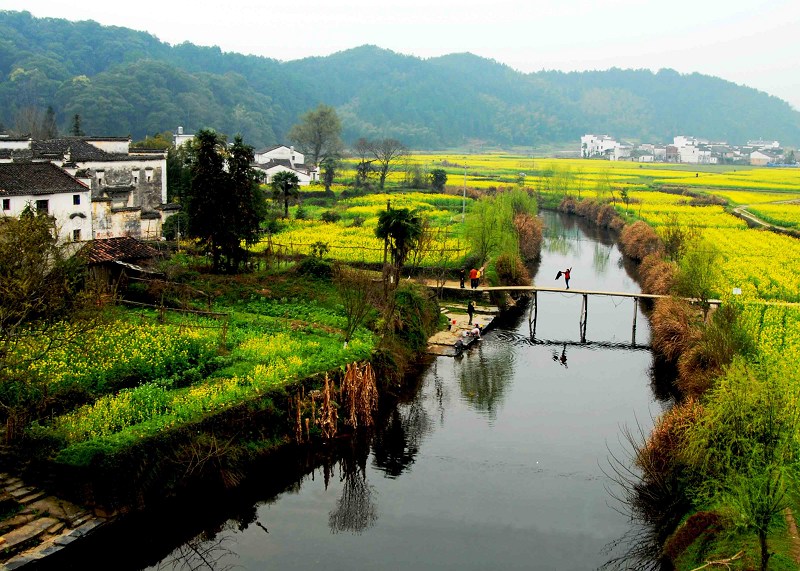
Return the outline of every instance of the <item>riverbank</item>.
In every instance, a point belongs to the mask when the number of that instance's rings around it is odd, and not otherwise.
[[[212,350],[220,343],[219,351],[198,353],[216,364],[211,370],[198,361],[186,361],[195,374],[177,373],[169,383],[150,376],[148,384],[111,393],[100,401],[105,405],[84,406],[73,413],[34,425],[21,444],[4,457],[4,469],[11,474],[14,490],[42,489],[24,502],[10,502],[0,543],[4,562],[11,567],[46,556],[111,522],[176,495],[207,488],[235,486],[252,462],[285,446],[317,440],[323,430],[315,411],[322,412],[326,378],[339,385],[346,365],[370,361],[378,375],[381,398],[390,398],[407,368],[420,353],[418,339],[427,340],[438,320],[438,306],[418,287],[408,283],[397,289],[397,310],[402,316],[414,314],[414,321],[404,320],[402,330],[390,331],[387,343],[378,346],[376,333],[361,325],[345,345],[345,321],[339,314],[337,291],[330,274],[317,277],[288,269],[237,277],[225,284],[225,276],[207,276],[205,284],[193,283],[195,290],[218,292],[214,310],[227,318],[220,324],[164,310],[120,310],[113,323],[135,321],[142,330],[153,330],[154,337],[168,335],[211,340]],[[89,515],[87,520],[50,521],[55,510],[27,505],[46,496],[51,503],[73,506],[68,511]],[[96,412],[102,412],[105,424],[96,425],[80,441],[60,428],[60,418],[75,425],[78,420],[88,425]],[[188,415],[168,403],[182,395],[202,403],[205,395],[218,399]],[[326,427],[328,431],[348,432],[342,420]],[[108,422],[116,414],[136,421]],[[196,378],[201,370],[212,373],[207,378]],[[125,417],[125,406],[136,414]],[[366,323],[375,329],[377,317]],[[346,404],[336,395],[337,406]],[[159,357],[155,349],[147,357]],[[183,388],[184,378],[192,384]]]

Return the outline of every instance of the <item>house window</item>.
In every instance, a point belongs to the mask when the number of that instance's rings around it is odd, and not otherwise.
[[[47,200],[37,200],[35,203],[37,213],[40,213],[47,214],[49,210],[49,201]]]
[[[73,205],[80,205],[81,203],[80,196],[79,194],[75,194],[74,196],[73,194]]]
[[[10,199],[3,199],[2,202],[2,210],[6,211],[9,210],[10,210]]]
[[[133,175],[133,184],[138,184],[138,175]]]
[[[77,242],[81,240],[81,230],[79,229],[74,229],[72,234],[72,238],[74,242]]]
[[[152,169],[149,168],[145,170],[146,183],[147,182],[152,182],[153,174],[153,173]]]

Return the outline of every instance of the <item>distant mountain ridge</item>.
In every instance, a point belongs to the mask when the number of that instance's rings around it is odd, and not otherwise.
[[[363,46],[327,56],[284,62],[269,58],[222,52],[218,47],[202,47],[187,43],[171,46],[146,33],[94,23],[32,17],[28,12],[0,11],[0,123],[13,130],[28,109],[54,107],[59,127],[66,132],[73,114],[81,114],[83,131],[97,135],[142,137],[183,125],[189,133],[206,126],[228,134],[240,133],[256,147],[285,141],[286,134],[301,114],[322,102],[334,106],[342,119],[346,143],[361,137],[394,137],[417,149],[438,149],[459,146],[475,141],[497,147],[534,146],[547,143],[576,142],[584,132],[607,133],[618,138],[663,143],[682,133],[736,144],[755,138],[775,139],[788,146],[800,146],[800,114],[779,98],[720,79],[700,74],[683,75],[671,70],[624,70],[520,73],[505,65],[467,53],[453,54],[424,60],[372,46]]]

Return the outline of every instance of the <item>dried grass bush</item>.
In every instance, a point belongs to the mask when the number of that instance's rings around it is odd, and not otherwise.
[[[636,464],[642,471],[643,477],[647,479],[664,478],[676,470],[681,462],[681,455],[686,448],[688,429],[695,424],[702,414],[702,406],[698,400],[691,397],[681,403],[675,405],[658,419],[647,440],[643,446],[637,450]]]
[[[558,211],[566,213],[571,214],[576,214],[577,205],[576,201],[573,197],[567,196],[562,199],[562,200],[558,207]]]
[[[652,227],[642,221],[638,221],[630,225],[625,226],[620,237],[620,244],[624,254],[634,259],[641,260],[649,254],[663,252],[663,244],[661,239]]]
[[[543,236],[543,222],[538,218],[527,213],[519,213],[514,216],[513,222],[518,238],[520,253],[526,261],[536,260],[540,255]]]
[[[639,280],[645,293],[664,295],[668,294],[672,288],[677,269],[675,264],[664,259],[660,253],[652,253],[646,255],[641,261],[638,269],[639,275]]]
[[[712,312],[707,322],[698,326],[700,334],[696,342],[678,358],[678,387],[684,394],[700,396],[711,387],[715,378],[720,376],[737,355],[747,356],[756,353],[755,342],[748,331],[739,322],[739,310],[733,303],[727,303]]]
[[[611,228],[614,221],[619,218],[615,208],[608,204],[604,204],[599,206],[594,220],[597,225],[606,228]]]
[[[320,415],[316,422],[320,428],[322,433],[322,437],[326,439],[335,438],[337,431],[338,413],[336,404],[332,397],[334,390],[334,384],[329,379],[327,373],[325,376],[324,387],[322,391],[322,403],[320,409]]]
[[[580,216],[584,217],[592,221],[596,221],[601,205],[595,201],[588,199],[584,199],[576,204],[576,213]]]
[[[699,337],[695,344],[685,350],[680,356],[677,363],[678,373],[676,385],[683,395],[698,398],[707,392],[714,384],[714,380],[721,372],[705,349],[702,337]]]
[[[497,259],[495,263],[495,268],[500,284],[508,286],[522,286],[531,284],[531,277],[527,269],[521,259],[517,256],[513,256],[506,254],[501,254]]]
[[[359,367],[357,363],[352,363],[347,365],[345,374],[341,384],[340,392],[347,414],[345,424],[355,429],[361,427],[368,427],[374,425],[374,414],[378,406],[378,393],[375,374],[370,363],[366,363],[363,367]]]
[[[662,298],[656,300],[651,320],[652,324],[652,345],[654,349],[664,356],[667,360],[675,362],[686,350],[694,345],[700,339],[700,331],[696,326],[699,320],[698,311],[686,302],[672,298]]]

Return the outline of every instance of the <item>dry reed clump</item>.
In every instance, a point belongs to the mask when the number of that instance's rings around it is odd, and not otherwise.
[[[368,427],[374,424],[373,416],[378,406],[378,393],[375,374],[370,363],[366,363],[363,367],[359,367],[357,363],[352,363],[347,365],[346,371],[340,389],[340,393],[348,414],[344,423],[355,429],[359,427]]]
[[[674,406],[659,418],[643,446],[637,450],[636,464],[643,472],[643,477],[651,481],[665,478],[676,469],[681,462],[681,456],[687,445],[687,432],[701,417],[703,409],[698,400],[690,397],[685,401]]]
[[[652,227],[642,221],[638,221],[630,225],[625,226],[622,231],[620,238],[620,243],[624,254],[634,259],[641,260],[649,254],[663,252],[663,243],[661,239]]]
[[[331,398],[334,390],[333,382],[330,381],[326,373],[322,395],[322,401],[320,409],[320,416],[316,420],[316,424],[320,427],[323,439],[330,439],[336,436],[338,417],[337,406],[334,400]]]
[[[624,220],[619,216],[615,216],[611,221],[608,226],[608,228],[617,233],[620,233],[626,225]]]
[[[584,217],[592,221],[596,221],[601,206],[598,202],[588,199],[584,199],[576,204],[576,213],[580,216]]]
[[[692,397],[700,397],[712,387],[714,380],[722,371],[722,367],[717,364],[712,356],[708,353],[702,338],[698,338],[694,344],[686,349],[680,356],[677,363],[678,373],[676,385],[682,394]]]
[[[664,545],[663,552],[674,563],[686,549],[702,536],[706,536],[706,542],[711,538],[708,536],[718,535],[724,528],[724,518],[719,514],[715,512],[701,511],[690,516],[667,540]]]
[[[524,259],[529,261],[538,258],[540,254],[543,235],[543,222],[538,218],[526,213],[520,213],[514,216],[513,222],[518,238],[520,252]]]
[[[510,256],[506,254],[501,254],[497,259],[495,263],[495,270],[501,285],[512,286],[530,285],[531,281],[531,277],[526,267],[520,258],[516,256]]]
[[[677,361],[681,354],[698,342],[701,334],[696,326],[698,319],[697,311],[686,302],[672,298],[662,298],[655,301],[652,317],[652,347],[670,361]]]
[[[597,225],[604,228],[611,228],[614,221],[619,218],[615,209],[610,204],[602,204],[604,205],[599,205],[594,220]]]
[[[558,207],[558,211],[570,214],[576,213],[577,208],[577,204],[574,198],[569,196],[565,196],[562,200]]]
[[[642,283],[642,288],[645,293],[664,295],[668,294],[672,288],[677,269],[675,264],[664,259],[660,253],[651,253],[644,256],[638,268],[640,282]]]

